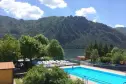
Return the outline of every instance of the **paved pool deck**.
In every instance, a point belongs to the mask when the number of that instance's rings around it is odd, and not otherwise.
[[[126,72],[117,71],[115,70],[108,69],[96,67],[84,65],[78,65],[82,67],[91,69],[96,70],[107,72],[116,74],[126,76]],[[70,73],[70,78],[74,80],[78,78],[82,80],[83,80],[83,79],[74,75],[71,75]],[[88,84],[96,84],[96,83],[92,81],[88,81]],[[73,66],[63,66],[65,67],[60,67],[63,68],[69,68]],[[75,66],[73,67],[77,67],[79,66]]]

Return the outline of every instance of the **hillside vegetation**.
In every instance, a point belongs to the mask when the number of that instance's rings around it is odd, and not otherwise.
[[[10,17],[4,16],[0,16],[0,34],[1,38],[4,34],[10,33],[14,36],[18,37],[22,35],[23,34],[27,34],[33,36],[34,36],[41,33],[43,34],[50,39],[57,39],[61,44],[64,48],[82,48],[86,47],[88,43],[95,42],[96,39],[99,42],[107,43],[108,44],[112,44],[122,48],[126,47],[124,44],[126,43],[126,36],[120,32],[113,28],[111,28],[111,27],[101,23],[95,23],[86,19],[85,17],[69,16],[65,17],[63,16],[59,17],[53,16],[49,17],[45,17],[37,20],[18,20]]]

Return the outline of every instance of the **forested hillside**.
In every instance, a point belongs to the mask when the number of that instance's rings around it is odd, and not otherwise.
[[[93,42],[96,40],[99,42],[107,43],[109,44],[113,44],[117,46],[124,47],[126,47],[124,44],[126,43],[126,36],[120,32],[115,29],[112,28],[104,24],[100,23],[95,23],[91,21],[89,21],[84,17],[79,17],[75,16],[74,18],[73,16],[63,17],[65,16],[59,17],[54,16],[50,17],[46,17],[36,20],[19,20],[5,16],[0,16],[0,35],[1,37],[5,34],[9,33],[17,37],[18,37],[23,34],[28,34],[32,36],[33,36],[40,33],[44,34],[44,35],[50,39],[54,39],[53,38],[57,39],[61,43],[63,47],[68,48],[82,48],[86,47],[88,43]]]

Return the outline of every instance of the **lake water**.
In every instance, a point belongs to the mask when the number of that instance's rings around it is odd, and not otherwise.
[[[64,49],[65,55],[65,59],[76,59],[77,56],[84,56],[84,49]]]

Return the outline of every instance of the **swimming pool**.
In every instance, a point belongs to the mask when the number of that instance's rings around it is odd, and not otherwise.
[[[96,70],[91,69],[82,67],[76,67],[72,68],[64,68],[64,71],[68,73],[69,74],[77,76],[83,79],[87,79],[95,82],[98,84],[126,84],[125,81],[126,83],[126,76],[124,76],[120,75],[107,72]]]

